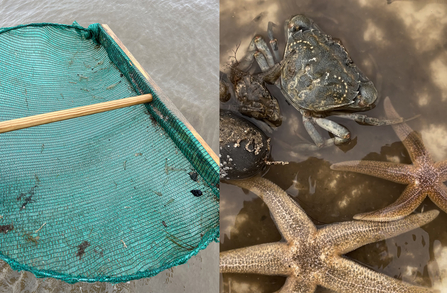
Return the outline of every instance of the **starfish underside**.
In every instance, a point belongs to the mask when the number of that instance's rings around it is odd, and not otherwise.
[[[352,161],[337,163],[331,166],[331,169],[349,171],[365,174],[408,185],[400,197],[392,204],[376,211],[355,215],[354,219],[362,220],[381,221],[390,221],[400,219],[408,215],[416,209],[427,196],[440,208],[447,213],[447,188],[444,183],[447,179],[447,161],[437,162],[433,162],[430,155],[425,147],[419,134],[411,129],[406,123],[392,125],[392,126],[397,135],[403,143],[409,154],[413,164],[403,164],[387,162],[367,161]],[[388,118],[397,118],[399,116],[390,102],[389,97],[384,100],[385,111]]]
[[[419,227],[431,221],[440,213],[436,210],[406,217],[401,220],[387,223],[364,221],[351,221],[334,224],[318,229],[294,200],[289,197],[284,190],[268,180],[257,177],[248,179],[228,182],[251,191],[261,197],[268,207],[278,228],[286,242],[268,243],[224,252],[220,253],[220,273],[250,273],[288,276],[285,285],[281,288],[280,293],[303,292],[314,292],[318,284],[338,292],[434,292],[429,289],[412,285],[371,270],[342,256],[342,255],[364,245],[395,236]]]

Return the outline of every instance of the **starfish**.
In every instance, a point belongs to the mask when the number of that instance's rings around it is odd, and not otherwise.
[[[440,213],[436,210],[409,216],[401,220],[386,223],[366,221],[352,221],[333,224],[318,229],[294,200],[289,197],[285,191],[267,179],[256,177],[248,179],[226,181],[230,183],[251,191],[258,195],[267,205],[279,230],[286,241],[259,245],[227,251],[220,253],[220,273],[249,273],[288,276],[285,285],[281,288],[280,293],[303,292],[314,292],[318,284],[338,292],[435,292],[430,289],[422,287],[414,286],[364,267],[357,263],[341,256],[364,245],[398,235],[421,226],[431,221]]]
[[[332,164],[331,169],[349,171],[370,175],[389,180],[394,182],[408,185],[402,194],[395,202],[388,206],[379,210],[355,215],[353,219],[376,221],[390,221],[400,219],[408,215],[416,209],[427,196],[440,208],[447,213],[447,188],[443,182],[447,180],[447,160],[435,163],[425,147],[419,134],[411,129],[406,123],[392,125],[392,126],[397,135],[403,143],[409,154],[413,164],[403,164],[388,162],[366,161],[351,161]],[[384,100],[385,111],[388,118],[395,118],[399,117],[388,97]]]

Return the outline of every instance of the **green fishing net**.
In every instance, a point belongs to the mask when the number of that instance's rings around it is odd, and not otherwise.
[[[14,269],[31,271],[38,277],[53,277],[72,283],[79,281],[90,282],[98,281],[121,282],[154,275],[163,270],[183,263],[218,237],[218,211],[219,205],[218,166],[184,124],[166,107],[161,94],[136,67],[102,25],[94,24],[84,28],[75,23],[71,25],[40,23],[0,29],[0,121],[13,119],[149,93],[153,94],[154,102],[6,133],[0,134],[0,257]]]

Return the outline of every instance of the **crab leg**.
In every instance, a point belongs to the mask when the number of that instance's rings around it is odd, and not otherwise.
[[[335,116],[347,119],[353,120],[360,123],[374,126],[378,126],[389,125],[398,124],[404,122],[404,119],[401,117],[393,119],[383,119],[371,117],[368,116],[363,114],[349,113],[341,112],[337,112],[333,111],[335,112],[329,112],[328,115],[333,116]]]
[[[313,120],[322,128],[335,135],[335,136],[340,139],[336,140],[335,139],[336,144],[343,143],[349,141],[350,137],[350,133],[349,130],[337,123],[328,119],[324,118],[318,118],[312,117]]]
[[[267,44],[263,38],[259,36],[255,36],[255,37],[253,40],[259,52],[263,54],[268,64],[268,68],[267,68],[264,70],[261,66],[262,71],[264,72],[275,65],[275,64],[272,53],[270,51],[267,45]]]
[[[304,126],[306,130],[314,142],[317,147],[317,148],[321,148],[323,146],[324,142],[323,138],[322,137],[316,128],[314,124],[314,119],[311,118],[313,117],[308,116],[303,113],[302,112],[302,117]]]
[[[276,63],[280,61],[279,51],[277,41],[277,39],[273,37],[273,26],[275,26],[276,25],[272,22],[269,22],[268,24],[268,28],[267,32],[270,40],[270,46],[272,50],[273,54],[274,60]]]
[[[252,63],[253,65],[254,57],[254,53],[257,51],[256,46],[253,39],[250,43],[245,56],[239,63],[237,67],[240,70],[244,71],[251,67]]]
[[[317,146],[321,147],[323,139],[319,133],[315,128],[314,123],[329,132],[335,135],[334,142],[336,144],[340,144],[349,141],[350,137],[350,133],[348,129],[335,122],[325,118],[321,118],[313,117],[307,114],[306,116],[306,111],[300,111],[303,116],[303,121],[306,129],[313,140]]]
[[[265,57],[261,52],[256,52],[253,54],[256,61],[263,72],[265,72],[269,70],[270,68],[268,61]]]
[[[303,144],[296,147],[301,151],[315,151],[319,149],[328,147],[333,145],[337,145],[349,141],[350,135],[349,131],[344,127],[330,120],[322,118],[317,118],[307,115],[305,111],[300,111],[302,115],[303,119],[303,123],[306,130],[316,145],[308,144]],[[337,137],[324,140],[321,135],[316,128],[315,124],[332,133]]]

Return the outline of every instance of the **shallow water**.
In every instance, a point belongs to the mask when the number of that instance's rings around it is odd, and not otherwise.
[[[36,22],[51,22],[69,24],[76,20],[80,25],[85,26],[94,23],[107,23],[118,37],[141,64],[157,84],[210,146],[217,152],[218,140],[218,103],[217,99],[218,85],[218,0],[158,1],[130,0],[117,5],[115,1],[92,0],[72,1],[47,1],[1,0],[0,5],[0,27],[7,27]],[[100,283],[90,284],[80,283],[71,285],[52,279],[36,279],[32,274],[14,271],[4,263],[0,262],[0,292],[72,292],[169,292],[218,291],[218,244],[212,243],[209,247],[190,260],[187,264],[167,270],[152,278],[116,285]]]
[[[247,0],[238,2],[222,0],[220,8],[220,69],[226,72],[228,63],[236,48],[238,61],[242,58],[250,41],[255,34],[260,34],[266,38],[267,23],[272,20],[277,26],[274,31],[280,45],[280,53],[284,50],[284,21],[295,14],[304,14],[313,19],[324,32],[342,41],[354,62],[375,84],[381,97],[376,108],[365,113],[373,117],[384,117],[383,98],[388,96],[399,114],[406,118],[421,116],[408,122],[413,129],[421,133],[425,144],[436,161],[447,159],[447,126],[445,116],[447,105],[447,44],[445,37],[447,30],[447,1],[393,1],[388,5],[386,0],[380,1],[353,0],[347,1],[269,1]],[[395,201],[406,186],[369,176],[353,173],[332,171],[328,167],[333,163],[351,160],[363,159],[411,163],[408,154],[390,126],[373,127],[331,117],[351,131],[352,142],[346,145],[307,153],[294,151],[292,146],[311,141],[303,127],[300,114],[281,99],[280,93],[273,87],[269,87],[278,95],[283,117],[282,126],[270,132],[273,143],[272,159],[290,161],[289,165],[271,167],[265,176],[287,191],[302,207],[315,224],[321,225],[350,220],[354,214],[378,209]],[[442,212],[434,221],[420,228],[385,241],[370,244],[351,252],[347,256],[375,270],[411,283],[447,290],[447,233],[446,228],[447,214]],[[275,226],[267,208],[259,198],[252,193],[246,194],[238,187],[221,184],[221,251],[281,240],[281,236]],[[286,278],[255,275],[224,274],[221,280],[221,292],[274,292],[282,286]],[[417,210],[438,209],[428,198]],[[318,288],[317,292],[329,292],[325,289]],[[328,138],[328,134],[320,130]]]

